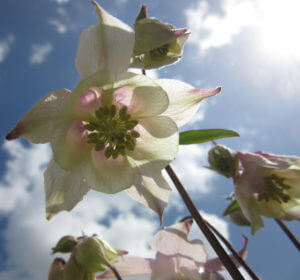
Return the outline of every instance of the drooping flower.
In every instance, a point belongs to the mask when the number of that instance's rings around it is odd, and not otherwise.
[[[158,68],[178,61],[182,56],[184,45],[190,34],[186,29],[175,29],[172,25],[163,23],[155,18],[148,18],[147,15],[146,7],[144,4],[134,24],[135,36],[134,55],[131,62],[131,66],[145,69]]]
[[[145,274],[151,274],[151,280],[181,280],[212,279],[221,280],[224,278],[217,272],[224,269],[222,263],[218,258],[207,260],[207,255],[205,249],[201,240],[188,240],[188,235],[193,222],[191,218],[169,227],[167,227],[156,234],[150,244],[152,248],[157,252],[155,259],[134,257],[126,256],[119,259],[118,263],[115,264],[115,267],[122,276]],[[247,241],[245,238],[243,248],[238,253],[245,259],[247,252]],[[98,279],[107,278],[113,276],[111,272],[107,270],[102,274],[97,277]],[[237,261],[232,257],[231,257],[236,264],[238,265]]]
[[[162,80],[154,81],[142,75],[124,72],[128,66],[134,41],[133,32],[129,27],[103,10],[95,1],[94,1],[99,18],[99,24],[84,31],[80,38],[76,61],[77,69],[84,79],[78,83],[73,92],[64,89],[51,92],[44,97],[28,112],[20,119],[15,127],[6,137],[9,140],[22,136],[33,143],[50,143],[54,157],[44,174],[46,199],[46,215],[48,219],[60,211],[72,209],[90,189],[111,194],[126,190],[131,197],[152,209],[161,217],[170,195],[170,188],[161,174],[161,170],[175,157],[178,147],[178,126],[185,124],[195,113],[202,99],[219,93],[221,88],[210,90],[196,89],[189,85],[175,80]]]
[[[251,222],[252,232],[253,234],[264,225],[261,215],[271,218],[286,220],[300,219],[300,157],[285,156],[270,154],[261,151],[254,153],[248,153],[238,152],[237,156],[241,163],[242,169],[235,177],[235,196],[246,218]]]

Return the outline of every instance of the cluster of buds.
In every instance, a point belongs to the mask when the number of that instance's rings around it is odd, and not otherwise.
[[[61,258],[55,258],[49,270],[48,280],[95,280],[95,273],[104,271],[117,261],[117,258],[125,253],[117,250],[107,242],[95,236],[90,237],[84,236],[78,238],[69,235],[61,238],[55,247],[52,249],[53,253],[71,253],[71,254],[67,262]]]

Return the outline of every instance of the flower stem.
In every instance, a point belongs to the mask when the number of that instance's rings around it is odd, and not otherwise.
[[[209,242],[228,271],[234,280],[240,280],[244,279],[244,278],[231,259],[227,254],[215,236],[208,227],[188,194],[177,176],[169,164],[165,169],[172,180],[174,184],[182,198],[186,206],[199,227]]]
[[[111,270],[118,280],[122,280],[122,278],[116,268],[113,266],[108,262],[106,262],[106,264]]]
[[[207,221],[205,221],[206,223],[209,227],[222,241],[226,246],[232,253],[235,258],[244,268],[251,277],[255,280],[259,280],[259,278],[254,272],[248,265],[244,260],[236,251],[232,246],[228,240],[212,225]],[[244,239],[245,237],[247,241],[247,239],[245,236]]]
[[[277,223],[287,236],[290,240],[295,246],[300,252],[300,244],[298,240],[294,235],[282,221],[278,219],[274,219]]]

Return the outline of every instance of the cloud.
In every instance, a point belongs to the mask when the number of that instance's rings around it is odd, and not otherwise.
[[[58,33],[63,34],[68,30],[67,26],[60,21],[61,20],[55,19],[49,19],[48,22],[48,24],[54,27]]]
[[[11,50],[11,48],[13,44],[15,41],[15,36],[12,34],[8,34],[4,39],[0,41],[0,63],[4,61],[7,57]]]
[[[197,44],[197,45],[201,51],[205,51],[213,47],[219,47],[231,42],[233,36],[241,31],[242,28],[255,24],[258,17],[255,1],[247,0],[238,1],[234,0],[222,0],[221,3],[220,12],[213,11],[211,6],[210,1],[198,1],[198,3],[186,9],[185,14],[188,27],[192,33],[188,41],[190,43]]]
[[[69,2],[69,0],[50,0],[53,1],[59,4],[64,4]]]
[[[115,4],[119,7],[120,7],[127,3],[128,0],[114,0]]]
[[[34,65],[43,63],[46,59],[47,57],[53,49],[53,47],[51,43],[48,42],[44,44],[32,44],[31,47],[31,53],[29,59],[30,64]]]
[[[25,147],[20,141],[5,142],[4,147],[9,156],[6,165],[6,171],[0,182],[0,218],[8,218],[5,227],[1,232],[6,258],[3,264],[4,268],[0,273],[0,279],[33,280],[46,279],[49,267],[53,258],[50,254],[50,250],[63,235],[71,234],[79,236],[83,230],[86,235],[96,234],[100,237],[110,242],[118,248],[126,250],[135,255],[146,256],[152,256],[153,252],[149,250],[148,244],[159,225],[159,220],[152,212],[128,197],[125,192],[115,195],[107,195],[92,191],[76,207],[72,212],[63,212],[56,216],[50,221],[45,220],[43,180],[43,172],[50,158],[50,150],[48,145],[38,145]],[[122,238],[119,237],[122,231]]]

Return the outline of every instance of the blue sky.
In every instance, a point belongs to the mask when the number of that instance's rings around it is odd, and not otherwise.
[[[43,172],[52,154],[47,145],[31,145],[24,141],[5,142],[4,136],[27,110],[46,93],[59,88],[73,88],[80,78],[74,66],[79,34],[87,27],[97,23],[96,13],[89,0],[29,0],[25,1],[9,0],[2,3],[0,13],[0,80],[1,106],[0,195],[0,279],[34,280],[45,279],[51,260],[50,249],[60,237],[66,234],[80,235],[82,230],[87,234],[97,234],[119,247],[141,256],[148,256],[152,254],[147,244],[159,227],[158,218],[149,210],[121,194],[112,197],[91,191],[72,213],[61,213],[47,223],[44,216]],[[157,71],[150,71],[149,75],[153,77],[178,79],[201,88],[211,88],[221,85],[223,89],[221,94],[202,103],[199,112],[192,122],[182,129],[219,128],[234,129],[240,133],[240,138],[219,141],[234,149],[251,151],[262,150],[279,154],[300,155],[299,141],[300,69],[300,43],[295,29],[300,23],[296,13],[300,7],[296,0],[279,0],[274,3],[268,0],[255,1],[247,0],[188,1],[172,0],[159,1],[117,0],[101,0],[99,5],[131,26],[142,3],[147,3],[149,15],[154,16],[179,28],[186,27],[192,32],[185,48],[183,59],[176,64]],[[248,262],[262,279],[296,279],[300,272],[298,253],[272,220],[265,219],[266,226],[252,237],[249,228],[241,228],[231,224],[221,216],[226,205],[225,196],[234,190],[232,182],[202,168],[206,164],[206,154],[210,144],[182,147],[173,165],[178,174],[195,200],[199,209],[206,212],[238,249],[242,244],[241,233],[250,238]],[[170,225],[188,214],[175,190],[165,214],[165,225]],[[296,235],[300,236],[299,222],[287,223]],[[118,238],[121,230],[123,238]]]

